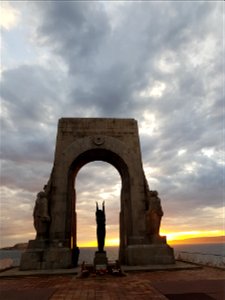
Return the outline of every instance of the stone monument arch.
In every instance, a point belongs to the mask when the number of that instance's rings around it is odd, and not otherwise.
[[[75,159],[70,165],[68,173],[68,183],[67,189],[68,199],[67,204],[66,229],[68,239],[72,235],[73,244],[73,248],[77,247],[76,242],[76,213],[73,208],[75,207],[76,203],[76,191],[74,187],[74,183],[79,170],[84,165],[90,162],[95,161],[103,161],[108,163],[114,166],[118,171],[120,175],[121,179],[121,186],[122,186],[120,199],[121,198],[120,204],[121,208],[119,220],[120,224],[120,247],[119,256],[121,261],[125,261],[124,257],[125,253],[124,245],[126,244],[126,237],[130,235],[131,229],[131,223],[128,221],[131,220],[130,209],[130,193],[131,193],[128,167],[126,163],[118,154],[121,147],[117,141],[112,138],[108,138],[108,147],[112,142],[117,148],[117,153],[111,151],[107,149],[105,144],[105,150],[101,147],[82,151],[85,147],[80,148],[82,154],[78,154]],[[90,142],[93,143],[94,139]],[[72,155],[74,152],[72,150]]]
[[[48,182],[44,189],[45,197],[48,201],[48,214],[50,218],[44,228],[48,225],[44,238],[39,238],[38,233],[35,240],[29,241],[28,248],[21,258],[20,270],[37,269],[45,269],[68,268],[72,266],[72,253],[76,246],[76,213],[75,209],[76,199],[76,192],[74,186],[75,179],[78,172],[85,164],[94,161],[104,161],[114,166],[118,171],[121,177],[120,217],[119,215],[120,235],[119,258],[121,264],[132,265],[165,264],[174,263],[173,249],[166,244],[166,237],[159,237],[159,232],[151,228],[159,228],[162,213],[160,200],[156,191],[150,191],[143,170],[137,122],[133,119],[87,118],[63,118],[59,120],[54,162],[53,168]],[[46,222],[39,217],[41,221]]]

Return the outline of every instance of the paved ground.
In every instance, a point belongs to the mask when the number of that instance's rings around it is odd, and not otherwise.
[[[3,277],[13,277],[20,276],[18,277],[28,276],[33,275],[31,276],[40,275],[52,275],[73,274],[78,274],[80,271],[80,267],[73,268],[60,270],[59,269],[51,270],[34,270],[20,271],[18,267],[11,268],[7,265],[2,264],[4,268],[3,267],[0,271],[0,278]],[[176,261],[176,263],[175,264],[165,265],[158,265],[136,266],[122,266],[122,268],[125,272],[140,271],[151,271],[172,270],[181,270],[192,269],[201,268],[198,265],[190,263],[180,261]],[[90,264],[91,265],[86,265],[91,268],[93,268],[94,267]]]
[[[109,275],[96,276],[92,275],[87,278],[77,278],[75,274],[53,275],[37,275],[22,277],[2,277],[0,280],[0,300],[45,300],[49,299],[54,300],[58,300],[62,299],[69,300],[121,300],[146,300],[153,299],[163,300],[167,299],[174,300],[210,300],[208,299],[225,300],[225,271],[207,267],[195,269],[167,271],[160,271],[148,272],[144,271],[138,272],[129,272],[125,277],[116,277]]]

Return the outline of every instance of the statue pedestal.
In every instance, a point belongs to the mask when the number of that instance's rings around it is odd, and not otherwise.
[[[101,269],[107,269],[108,259],[106,255],[106,251],[101,252],[97,251],[95,253],[94,262],[94,266],[96,270]]]
[[[173,248],[172,248],[166,244],[160,243],[156,244],[148,245],[129,245],[126,250],[126,256],[127,260],[125,264],[134,266],[137,265],[159,265],[174,264],[175,262],[173,250]]]
[[[28,249],[22,254],[20,264],[20,270],[45,270],[71,268],[72,266],[72,251],[70,248],[62,247],[49,247],[48,243],[44,240],[31,240],[28,245]]]

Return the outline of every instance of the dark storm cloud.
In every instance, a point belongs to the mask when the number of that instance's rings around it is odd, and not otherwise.
[[[22,162],[19,162],[7,160],[2,160],[1,165],[1,185],[9,188],[13,190],[20,189],[31,192],[36,193],[40,189],[47,183],[52,166],[52,164],[44,162],[36,161],[25,161],[26,157]],[[33,201],[34,199],[30,200]]]
[[[37,5],[43,19],[38,29],[40,41],[49,45],[61,56],[67,61],[70,71],[76,75],[79,70],[85,71],[86,65],[94,63],[94,58],[98,53],[103,39],[105,39],[110,32],[110,29],[108,25],[107,17],[101,4],[97,2],[90,3],[86,2],[65,2],[48,2],[48,4],[42,3],[38,3]]]
[[[132,97],[132,85],[134,85],[138,75],[142,72],[142,64],[132,56],[136,53],[141,56],[133,47],[129,49],[130,42],[126,46],[126,40],[125,31],[111,32],[106,13],[101,7],[101,3],[95,3],[91,6],[84,3],[71,3],[64,8],[77,13],[72,16],[65,19],[62,28],[59,20],[62,16],[59,10],[60,17],[54,10],[58,11],[60,5],[52,3],[49,11],[45,9],[44,15],[48,12],[52,18],[40,27],[38,32],[40,36],[47,35],[46,43],[50,46],[53,46],[55,53],[61,55],[68,65],[71,75],[73,75],[74,87],[71,92],[71,105],[76,105],[79,107],[94,107],[98,113],[103,115],[124,114]],[[62,30],[66,32],[63,34],[58,35]],[[130,56],[129,51],[134,54]],[[74,28],[74,18],[76,25]],[[88,44],[88,52],[86,49]],[[128,66],[133,64],[133,67]]]
[[[52,48],[54,52],[62,57],[68,65],[75,86],[71,93],[71,104],[83,107],[94,107],[97,113],[103,115],[125,115],[128,110],[130,115],[134,113],[132,105],[134,91],[146,85],[149,76],[153,77],[158,74],[155,69],[156,61],[159,55],[169,49],[176,49],[178,59],[192,40],[198,41],[200,34],[202,40],[209,30],[213,31],[213,28],[209,26],[208,17],[214,18],[214,14],[209,11],[215,7],[210,3],[173,3],[126,3],[122,8],[126,13],[121,16],[121,24],[114,29],[110,28],[110,21],[107,17],[107,12],[102,7],[101,3],[96,2],[91,4],[79,2],[49,2],[48,5],[43,4],[38,6],[43,22],[38,29],[38,34],[42,42]],[[183,71],[179,75],[181,92],[186,94],[189,89],[193,89],[200,94],[202,82],[194,80],[194,75]]]
[[[1,184],[13,189],[20,188],[35,191],[42,181],[38,180],[46,176],[46,171],[50,171],[48,164],[53,162],[54,145],[57,121],[51,118],[51,110],[53,105],[57,98],[56,92],[52,88],[52,76],[44,69],[38,66],[28,66],[24,65],[17,68],[7,70],[2,73],[1,93],[2,101],[1,105],[3,113],[1,121],[1,157],[2,161],[1,166]]]
[[[15,122],[14,127],[15,130],[21,126],[34,128],[38,123],[45,122],[49,125],[51,125],[51,113],[50,107],[54,107],[54,102],[57,101],[58,93],[55,77],[47,70],[37,65],[30,66],[26,65],[22,65],[14,69],[7,70],[2,73],[1,94],[7,114],[7,120]]]
[[[53,147],[54,139],[48,137],[42,130],[39,134],[35,133],[31,136],[25,136],[25,137],[21,134],[16,135],[15,131],[14,133],[4,132],[4,142],[1,148],[1,159],[17,162],[23,163],[31,161],[42,162],[52,162],[53,158]]]
[[[56,87],[56,79],[53,84],[53,77],[44,69],[38,66],[28,66],[24,65],[17,68],[5,71],[2,74],[1,92],[2,102],[2,109],[4,113],[1,122],[1,138],[4,142],[1,146],[1,158],[7,160],[24,162],[29,161],[41,161],[52,162],[57,123],[56,117],[59,107],[56,103],[58,96],[57,91],[51,87]]]

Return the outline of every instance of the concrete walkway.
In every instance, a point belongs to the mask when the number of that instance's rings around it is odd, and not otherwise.
[[[218,299],[225,300],[225,279],[212,279],[214,280],[206,279],[208,280],[203,279],[201,280],[193,280],[187,281],[183,280],[179,280],[175,282],[164,282],[164,284],[160,283],[154,283],[153,285],[157,290],[171,299],[182,299],[187,298],[188,295],[192,300],[208,299]]]
[[[128,272],[126,276],[122,277],[118,277],[111,275],[91,275],[87,278],[77,278],[76,274],[49,274],[22,276],[1,276],[0,281],[0,300],[46,300],[48,299],[57,300],[61,299],[70,300],[123,300],[149,300],[153,299],[163,300],[167,299],[174,300],[210,300],[208,299],[225,300],[225,273],[223,270],[206,267],[196,268],[167,270],[149,271],[136,271]]]

